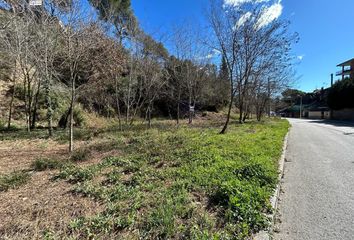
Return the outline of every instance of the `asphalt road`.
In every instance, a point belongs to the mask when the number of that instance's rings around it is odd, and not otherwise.
[[[281,240],[331,240],[354,239],[354,125],[338,122],[292,119],[288,119],[292,125],[289,136],[285,164],[278,210],[278,222],[275,227],[274,239]]]

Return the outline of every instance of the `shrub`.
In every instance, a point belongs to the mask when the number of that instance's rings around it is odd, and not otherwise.
[[[100,142],[90,146],[90,149],[100,152],[106,152],[119,148],[119,143],[120,142],[111,140],[111,141]]]
[[[354,80],[348,78],[341,81],[336,82],[330,89],[328,96],[328,106],[335,110],[338,110],[346,108],[354,108]]]
[[[2,191],[6,191],[11,188],[15,188],[26,183],[27,183],[30,178],[30,174],[28,172],[22,171],[16,171],[9,174],[4,175],[0,175],[0,192]]]
[[[75,124],[75,126],[80,127],[84,126],[86,121],[84,110],[80,107],[76,107],[75,109],[74,107],[74,111],[73,115]]]
[[[99,169],[95,166],[91,168],[83,168],[69,165],[61,171],[58,176],[57,176],[54,178],[61,179],[65,179],[72,183],[84,182],[85,181],[90,180],[92,179],[94,175]]]
[[[51,169],[56,169],[60,168],[65,164],[63,161],[55,159],[39,158],[41,159],[38,159],[34,162],[31,164],[32,168],[36,171],[43,171]]]
[[[7,127],[7,122],[1,119],[0,120],[0,131],[5,131],[6,133],[6,131],[10,132],[12,131],[16,131],[20,130],[17,126],[12,123],[10,126],[10,128]]]
[[[84,110],[79,106],[77,107],[75,107],[74,110],[73,114],[74,124],[76,127],[80,127],[85,126],[86,119]],[[62,116],[60,118],[58,124],[58,126],[63,128],[67,127],[70,121],[70,109],[68,109],[68,110],[64,112]]]
[[[5,120],[4,122],[1,118],[0,121],[0,130],[1,130],[5,129],[6,123],[5,125]]]
[[[82,149],[78,149],[71,154],[70,160],[74,162],[80,162],[88,160],[88,158],[89,158],[91,154],[89,150],[90,149],[84,148],[80,148]]]
[[[86,140],[86,141],[91,139],[95,133],[95,131],[91,129],[75,129],[74,132],[74,136],[73,136],[75,140]]]

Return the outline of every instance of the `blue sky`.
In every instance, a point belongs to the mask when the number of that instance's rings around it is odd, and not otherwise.
[[[299,33],[300,42],[294,46],[293,54],[299,57],[298,62],[295,66],[298,77],[294,87],[306,91],[312,91],[317,88],[328,87],[330,83],[330,74],[339,70],[336,65],[348,59],[354,58],[354,27],[353,23],[354,11],[354,0],[282,0],[280,2],[283,7],[281,17],[291,21],[291,31]],[[185,20],[195,22],[203,22],[205,19],[203,12],[209,0],[132,0],[132,5],[135,13],[138,18],[141,25],[147,32],[166,32],[175,23],[179,23]],[[236,1],[252,1],[250,0],[233,0]]]

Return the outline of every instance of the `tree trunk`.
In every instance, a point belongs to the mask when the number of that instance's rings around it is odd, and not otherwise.
[[[240,102],[239,107],[239,123],[241,124],[243,123],[242,119],[243,120],[244,109],[242,108],[244,107],[242,102]]]
[[[126,111],[126,115],[125,120],[126,125],[128,125],[129,119],[130,106],[129,103],[130,105],[130,100],[128,100],[128,103],[126,109],[127,107]]]
[[[32,103],[31,82],[30,77],[28,71],[27,73],[27,85],[28,85],[27,89],[28,93],[27,92],[28,98],[28,128],[29,132],[31,128],[31,122],[32,122],[31,118],[32,112]]]
[[[233,76],[231,73],[229,77],[230,89],[230,96],[229,107],[226,121],[223,128],[220,133],[221,134],[225,134],[227,130],[230,119],[231,113],[232,108],[234,100],[234,92],[232,78],[233,80]]]
[[[221,134],[225,134],[227,130],[230,119],[232,107],[233,105],[233,100],[234,98],[233,93],[231,93],[231,98],[229,104],[228,112],[226,121],[223,128],[220,133]],[[232,90],[230,91],[232,92]]]
[[[192,111],[191,106],[192,108],[192,88],[190,85],[189,90],[189,100],[188,104],[189,110],[189,119],[188,123],[191,124],[192,124],[193,118]]]
[[[132,59],[130,59],[131,63],[130,68],[129,77],[128,92],[126,108],[127,108],[126,111],[126,121],[125,119],[126,125],[128,125],[130,114],[130,107],[131,101],[130,103],[131,93],[131,84],[132,78],[133,64]]]
[[[187,123],[192,124],[193,118],[193,114],[191,109],[192,105],[191,95],[190,97],[189,95],[189,122]]]
[[[53,136],[52,119],[53,111],[51,101],[50,92],[51,88],[51,84],[50,79],[46,79],[45,82],[45,101],[47,109],[47,113],[46,115],[48,127],[48,133],[49,137],[51,137]]]
[[[38,86],[34,102],[34,108],[32,114],[32,116],[31,129],[35,129],[36,128],[36,124],[37,116],[36,118],[37,113],[38,105],[39,96],[41,84],[39,83],[41,83],[39,80],[38,85]]]
[[[120,106],[119,102],[118,87],[117,79],[115,79],[115,89],[116,101],[116,105],[118,118],[118,122],[120,131],[122,131],[121,116]]]
[[[29,106],[28,101],[29,103],[28,97],[28,93],[27,89],[28,85],[27,84],[27,80],[28,80],[26,76],[24,76],[23,91],[24,89],[24,98],[25,110],[26,126],[27,132],[30,132],[29,117],[29,109],[28,111]]]
[[[249,113],[248,109],[244,114],[243,119],[243,124],[245,122],[248,117]]]
[[[180,97],[181,99],[180,87],[178,91],[177,108],[177,120],[176,118],[177,122],[177,126],[179,124],[180,114]]]
[[[243,124],[246,120],[248,116],[249,112],[249,105],[246,101],[244,108],[242,120],[242,122]]]
[[[176,115],[177,119],[176,120],[177,124],[179,124],[180,114],[180,104],[178,100],[177,107],[177,117]]]
[[[7,128],[10,129],[11,127],[12,113],[13,109],[13,105],[15,93],[15,84],[14,84],[11,95],[11,99],[9,108],[9,112],[8,121]]]
[[[151,127],[151,106],[149,106],[148,109],[148,125],[150,129]]]
[[[74,125],[73,120],[74,122],[73,114],[74,116],[74,111],[75,93],[75,80],[73,77],[72,80],[71,93],[71,97],[70,110],[71,108],[70,115],[70,121],[69,138],[69,152],[73,152],[74,148],[73,130]]]

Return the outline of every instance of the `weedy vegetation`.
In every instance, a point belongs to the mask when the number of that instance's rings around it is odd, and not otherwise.
[[[27,183],[30,179],[31,177],[30,173],[26,171],[15,171],[13,172],[8,174],[0,175],[0,192],[10,190],[8,189],[16,188]]]
[[[43,171],[48,170],[59,169],[65,165],[66,163],[65,161],[57,159],[43,158],[39,158],[33,162],[31,166],[34,171]]]
[[[51,170],[49,180],[55,182],[67,182],[71,188],[68,193],[97,203],[103,208],[92,215],[79,214],[67,222],[66,231],[56,229],[54,223],[52,228],[40,229],[40,233],[43,238],[105,239],[109,238],[126,239],[245,239],[268,226],[267,214],[272,211],[269,200],[277,181],[278,160],[280,156],[284,137],[288,130],[288,121],[276,119],[268,119],[262,122],[250,121],[244,124],[231,124],[227,134],[218,134],[219,125],[211,121],[206,121],[191,125],[175,125],[167,121],[155,121],[150,129],[138,123],[119,132],[113,125],[93,133],[83,128],[81,138],[86,139],[85,132],[89,132],[90,140],[65,158],[38,158],[32,163],[31,168],[35,174],[50,174],[41,171]],[[20,171],[0,176],[0,191],[6,191],[11,188],[18,188],[30,180],[31,176],[28,171]],[[88,161],[93,154],[97,157],[95,161]],[[40,132],[31,134],[40,135]]]
[[[288,128],[288,122],[280,120],[273,120],[260,123],[253,122],[241,125],[232,125],[227,135],[216,134],[218,129],[213,127],[180,127],[143,129],[139,130],[135,129],[116,133],[103,133],[121,153],[121,156],[105,157],[102,162],[85,167],[81,166],[69,165],[61,169],[55,180],[65,179],[73,185],[73,193],[104,203],[105,210],[94,216],[83,216],[72,221],[69,225],[70,231],[80,238],[102,238],[110,236],[132,239],[181,239],[244,239],[267,226],[268,222],[265,214],[271,211],[269,199],[277,181],[277,166],[284,138]]]

